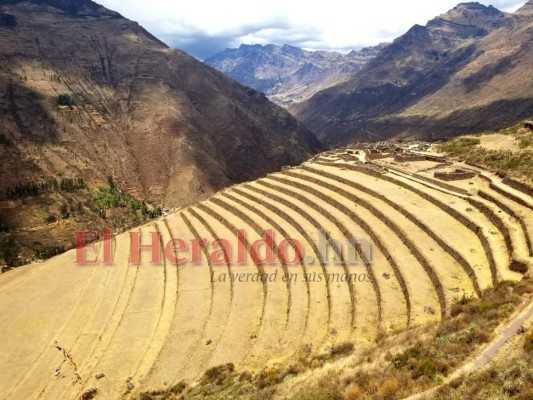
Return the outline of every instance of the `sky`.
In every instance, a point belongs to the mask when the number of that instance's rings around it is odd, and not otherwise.
[[[250,0],[96,0],[99,3],[137,22],[172,48],[181,49],[203,60],[225,49],[238,47],[242,44],[287,44],[311,50],[334,50],[344,52],[391,41],[404,33],[415,24],[425,25],[427,21],[447,11],[457,5],[460,0],[372,0],[368,1],[354,0],[329,0],[322,2],[314,2],[310,0],[269,0],[261,2]],[[512,12],[524,5],[527,0],[478,0],[482,4],[491,5],[501,10]]]

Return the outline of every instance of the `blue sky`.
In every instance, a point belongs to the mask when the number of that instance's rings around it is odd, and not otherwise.
[[[329,0],[325,2],[317,2],[298,0],[269,0],[263,3],[246,0],[209,1],[203,0],[188,1],[162,0],[95,0],[105,6],[119,12],[127,18],[137,21],[152,33],[172,47],[184,50],[200,59],[204,59],[226,48],[238,47],[241,43],[250,44],[288,44],[309,49],[335,50],[343,52],[392,40],[405,32],[416,23],[425,25],[427,21],[457,5],[457,0],[381,0],[363,1]],[[492,5],[501,10],[512,12],[525,4],[527,0],[481,0],[483,4]]]

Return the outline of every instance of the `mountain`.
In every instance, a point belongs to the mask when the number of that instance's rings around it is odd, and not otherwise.
[[[26,222],[12,216],[26,206],[33,206],[29,199],[13,201],[9,194],[31,194],[54,181],[83,179],[90,189],[102,185],[111,177],[115,186],[140,200],[147,200],[169,207],[179,207],[200,200],[233,183],[250,180],[287,165],[295,165],[310,157],[322,147],[315,136],[285,110],[270,102],[263,94],[241,85],[183,52],[170,49],[136,23],[89,0],[0,0],[0,155],[0,230],[27,229],[42,225],[44,240],[50,237],[46,219],[54,219],[40,208],[33,208]],[[59,200],[46,198],[45,205],[49,210]],[[24,241],[29,246],[41,240],[28,238]],[[109,198],[106,203],[121,203],[116,198]],[[73,204],[85,199],[74,198],[67,201]]]
[[[383,44],[373,47],[365,48],[359,51],[354,50],[345,55],[337,52],[319,51],[307,51],[290,45],[278,46],[270,44],[264,46],[258,45],[242,45],[237,49],[227,49],[206,60],[205,63],[214,67],[241,83],[264,93],[273,101],[283,106],[287,106],[304,101],[320,90],[345,81],[358,71],[370,60],[374,58],[385,45]]]
[[[324,141],[333,144],[362,139],[373,140],[396,137],[420,137],[436,139],[461,133],[500,129],[530,116],[533,111],[533,23],[531,1],[515,14],[504,13],[492,7],[474,3],[465,3],[432,20],[425,26],[416,25],[380,52],[378,56],[346,82],[319,92],[305,103],[293,106],[291,110],[297,116]]]

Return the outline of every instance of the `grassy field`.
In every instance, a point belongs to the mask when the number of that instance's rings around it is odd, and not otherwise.
[[[469,163],[489,169],[498,173],[504,177],[509,177],[521,179],[528,183],[533,183],[533,132],[520,124],[495,133],[482,134],[474,136],[467,136],[455,138],[443,144],[438,146],[438,150],[451,156],[456,157]]]
[[[141,400],[167,400],[234,399],[251,400],[284,398],[286,392],[294,392],[287,397],[291,400],[310,400],[401,399],[439,384],[483,345],[492,339],[494,330],[499,324],[509,318],[521,303],[524,295],[533,293],[533,280],[529,278],[517,283],[503,282],[493,289],[486,291],[481,298],[462,298],[453,305],[451,315],[439,323],[426,325],[420,332],[403,332],[380,341],[372,348],[361,352],[355,351],[353,345],[345,344],[327,358],[324,366],[320,367],[308,361],[313,357],[302,357],[298,362],[283,370],[267,369],[253,375],[244,371],[238,371],[233,364],[213,368],[207,371],[198,385],[190,387],[183,382],[167,390],[147,392],[139,396]],[[533,372],[531,358],[533,347],[533,332],[523,339],[523,353],[497,367],[492,366],[471,378],[459,378],[439,390],[436,399],[474,398],[528,399],[532,390],[526,383],[531,381]],[[293,387],[287,388],[292,380],[299,382]]]

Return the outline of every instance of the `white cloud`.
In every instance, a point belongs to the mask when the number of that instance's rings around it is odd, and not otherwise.
[[[416,23],[424,25],[430,19],[452,8],[457,4],[457,0],[412,0],[406,1],[390,0],[354,1],[350,3],[345,0],[329,0],[325,2],[312,2],[308,0],[269,0],[261,3],[245,0],[208,1],[204,0],[188,1],[154,0],[147,2],[143,0],[97,0],[103,5],[137,21],[155,35],[173,47],[182,49],[200,58],[204,58],[228,47],[238,47],[241,43],[250,44],[289,44],[312,49],[330,49],[347,50],[389,41],[405,32]],[[491,4],[504,11],[513,11],[524,4],[526,0],[481,0],[482,4]]]

